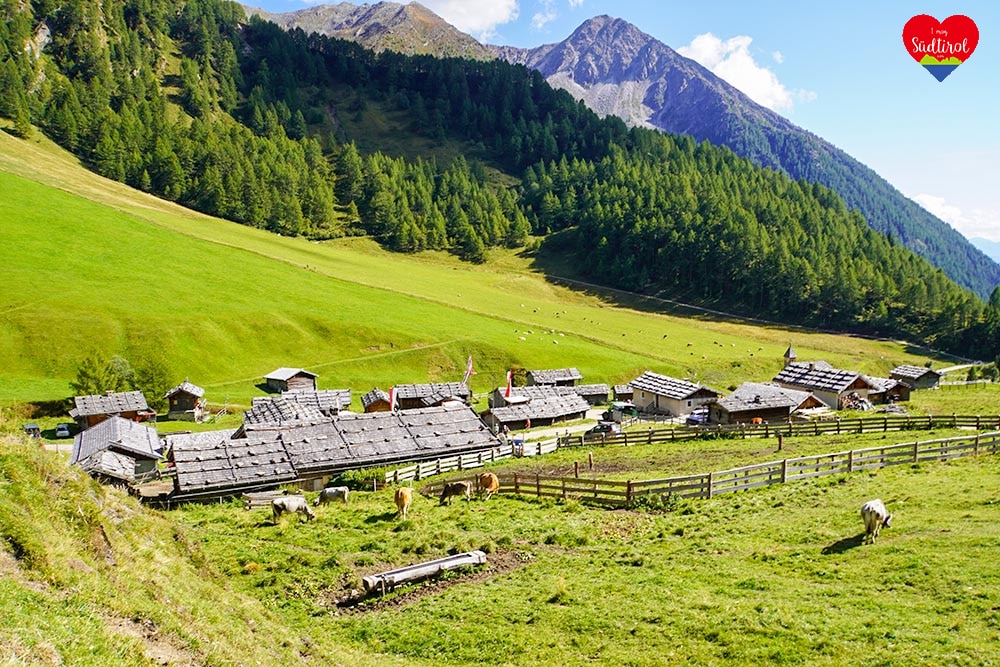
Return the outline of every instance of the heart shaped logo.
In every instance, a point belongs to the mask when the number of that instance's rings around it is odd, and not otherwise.
[[[979,40],[979,31],[975,21],[964,15],[953,15],[940,22],[932,16],[921,14],[913,17],[905,24],[902,34],[904,44],[910,56],[931,73],[938,81],[942,81],[971,56],[975,50]]]

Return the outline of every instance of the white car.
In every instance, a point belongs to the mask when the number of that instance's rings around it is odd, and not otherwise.
[[[64,423],[59,423],[56,428],[55,434],[57,438],[67,438],[72,436],[71,429],[72,424]]]

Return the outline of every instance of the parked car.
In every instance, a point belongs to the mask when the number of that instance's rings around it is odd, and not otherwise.
[[[699,407],[692,411],[692,413],[686,418],[685,423],[690,426],[698,426],[707,425],[709,420],[708,407]]]
[[[72,424],[68,423],[59,423],[56,428],[55,433],[55,438],[67,438],[72,436],[72,432],[71,430]]]
[[[622,429],[621,425],[615,422],[609,421],[602,421],[584,433],[585,438],[598,438],[604,436],[613,436],[621,433]]]

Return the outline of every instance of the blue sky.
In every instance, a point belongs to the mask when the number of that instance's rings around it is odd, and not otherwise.
[[[895,0],[876,2],[847,1],[824,3],[781,1],[762,3],[726,1],[534,0],[421,0],[423,4],[460,29],[490,43],[527,47],[561,41],[589,17],[605,14],[627,20],[660,41],[698,61],[757,101],[848,152],[967,236],[1000,241],[1000,5],[989,0],[963,2]],[[909,56],[902,42],[902,26],[915,14],[928,14],[942,20],[954,14],[965,14],[977,23],[981,39],[972,57],[940,83]],[[319,3],[300,0],[257,0],[260,7],[273,12],[290,11]]]

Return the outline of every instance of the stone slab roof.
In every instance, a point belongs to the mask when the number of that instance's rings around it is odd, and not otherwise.
[[[388,403],[389,400],[389,396],[387,392],[377,387],[362,396],[361,400],[363,408],[366,409],[373,404],[382,401]]]
[[[856,372],[837,369],[824,362],[813,362],[811,363],[791,363],[784,368],[774,378],[774,382],[794,385],[812,391],[825,391],[840,394],[859,379],[867,383],[863,376]]]
[[[583,377],[579,370],[571,367],[572,368],[536,370],[529,370],[528,374],[535,384],[543,385],[548,384],[556,384],[560,382],[575,381],[582,380]]]
[[[252,408],[244,412],[243,418],[245,424],[280,424],[289,422],[312,421],[322,421],[328,418],[318,408],[307,403],[300,403],[290,397],[294,392],[289,392],[279,396],[263,397],[256,397],[252,399]]]
[[[136,458],[159,459],[162,446],[156,430],[148,426],[115,416],[112,416],[89,429],[82,431],[75,436],[70,459],[70,464],[75,464],[104,451],[111,450],[126,454]]]
[[[169,390],[164,396],[164,398],[168,398],[178,393],[187,393],[199,398],[203,397],[205,392],[204,389],[186,380],[185,381]]]
[[[728,396],[717,402],[729,413],[780,408],[796,409],[808,400],[812,396],[811,392],[790,389],[771,384],[746,382],[742,384]]]
[[[70,415],[74,418],[96,415],[112,415],[127,412],[148,410],[148,406],[145,398],[141,391],[131,391],[127,392],[109,392],[105,394],[78,396],[74,397],[74,409],[70,411]]]
[[[497,420],[502,423],[525,421],[529,419],[534,420],[557,420],[584,414],[590,409],[590,405],[580,396],[574,393],[563,395],[552,395],[542,398],[535,398],[526,403],[493,408],[488,412]]]
[[[471,398],[471,392],[466,384],[459,382],[445,383],[401,384],[395,386],[397,401],[404,399],[423,399],[430,398],[436,402],[452,397],[459,397],[463,399]]]
[[[681,400],[687,399],[697,393],[706,391],[712,393],[717,393],[712,390],[685,380],[676,379],[650,371],[646,371],[639,377],[629,383],[633,390],[642,390],[656,395],[665,396],[672,399]]]
[[[936,377],[940,377],[941,374],[929,368],[911,365],[899,365],[890,372],[891,376],[902,379],[918,380],[928,374],[931,374]]]

